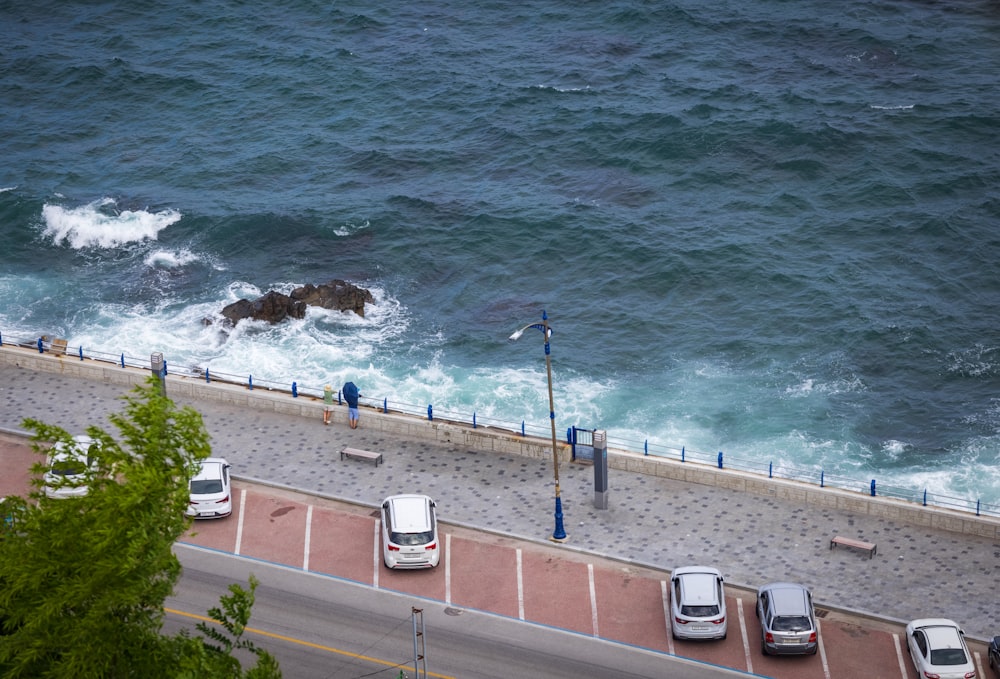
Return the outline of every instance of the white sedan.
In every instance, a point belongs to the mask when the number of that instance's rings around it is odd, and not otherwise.
[[[919,677],[924,678],[949,679],[973,679],[977,676],[974,664],[964,639],[964,634],[955,622],[947,619],[932,618],[912,620],[906,627],[906,638],[911,657]]]
[[[231,466],[224,458],[215,458],[211,457],[202,460],[200,469],[196,476],[190,481],[190,501],[186,511],[187,515],[197,519],[220,518],[229,516],[232,512],[231,487],[229,470]]]
[[[97,442],[89,436],[79,435],[73,437],[73,444],[68,446],[62,442],[57,442],[49,452],[46,464],[47,468],[43,477],[43,491],[47,497],[61,499],[84,496],[88,493],[90,479],[96,463]]]

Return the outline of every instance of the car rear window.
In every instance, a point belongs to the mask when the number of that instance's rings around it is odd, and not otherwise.
[[[932,650],[930,660],[933,665],[961,665],[968,662],[965,652],[958,647],[953,649],[940,649]]]
[[[800,631],[806,630],[811,628],[811,620],[806,616],[776,616],[773,621],[772,626],[772,631],[781,631],[785,632]]]
[[[416,532],[412,533],[394,532],[390,532],[390,539],[393,543],[404,546],[414,546],[426,544],[433,540],[433,531],[428,531],[424,532]]]
[[[681,614],[690,617],[695,617],[699,618],[716,616],[720,613],[720,609],[718,605],[685,605],[681,607]]]
[[[200,495],[201,494],[206,494],[219,493],[223,492],[223,485],[221,480],[215,479],[209,479],[205,480],[191,480],[191,493]]]

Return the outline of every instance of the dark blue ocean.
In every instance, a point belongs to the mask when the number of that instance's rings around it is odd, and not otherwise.
[[[506,339],[517,328],[549,315],[557,427],[605,428],[613,447],[672,449],[797,468],[1000,503],[1000,86],[1000,7],[995,0],[695,1],[511,2],[246,2],[78,3],[0,0],[0,331],[5,341],[48,334],[91,351],[142,357],[161,350],[174,371],[198,368],[316,390],[353,379],[366,397],[548,430],[543,335],[532,332],[513,344]],[[337,278],[371,289],[377,300],[365,317],[313,310],[303,319],[278,326],[242,325],[231,334],[203,322],[234,300]]]

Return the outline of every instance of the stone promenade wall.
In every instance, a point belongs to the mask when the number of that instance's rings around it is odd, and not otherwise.
[[[608,449],[609,468],[662,477],[798,502],[805,506],[839,509],[889,520],[1000,540],[1000,519],[940,508],[840,489],[823,487],[792,480],[769,478],[762,475],[619,450]],[[473,450],[551,459],[552,440],[492,428],[437,419],[431,421],[410,415],[367,408],[364,413],[365,427],[405,437],[418,438]],[[214,380],[209,384],[203,377],[167,374],[167,394],[172,398],[212,401],[288,415],[319,418],[323,405],[319,398],[258,387],[252,390],[246,386]],[[142,383],[150,376],[151,370],[119,365],[71,355],[41,354],[34,348],[4,345],[0,349],[0,364],[120,385],[126,388]],[[557,450],[561,464],[570,462],[571,453],[568,445],[560,441]],[[336,408],[333,418],[346,424],[346,408]]]

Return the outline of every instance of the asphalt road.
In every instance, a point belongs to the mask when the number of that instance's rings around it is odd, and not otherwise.
[[[528,677],[540,679],[637,679],[641,678],[704,679],[750,676],[745,673],[569,633],[555,628],[526,623],[477,611],[457,609],[440,602],[363,586],[342,579],[181,544],[175,549],[185,568],[175,594],[168,601],[170,628],[192,627],[233,581],[245,585],[251,572],[260,580],[248,637],[277,656],[286,677],[335,678],[385,677],[395,679],[402,668],[409,677],[454,677],[481,679]],[[414,674],[414,628],[412,610],[422,610],[424,662]]]

